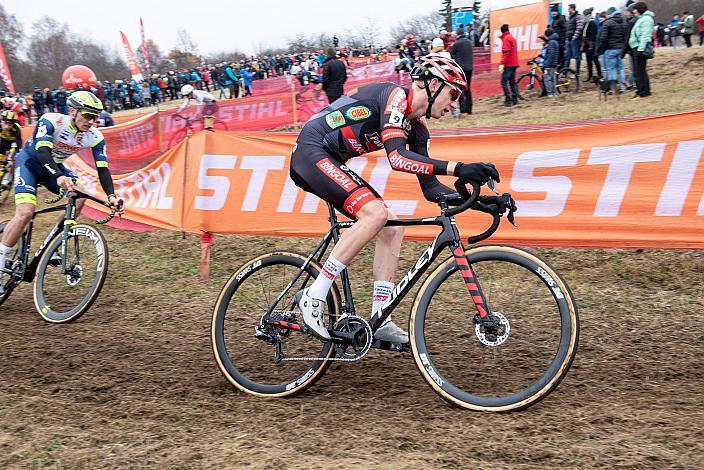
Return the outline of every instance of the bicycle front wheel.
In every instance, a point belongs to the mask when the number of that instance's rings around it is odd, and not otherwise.
[[[300,277],[285,291],[307,259],[304,255],[290,252],[276,252],[263,255],[248,262],[232,275],[223,288],[214,308],[211,326],[211,342],[216,361],[221,371],[228,381],[241,391],[260,397],[288,397],[302,392],[320,378],[329,366],[334,350],[329,342],[324,343],[304,333],[276,327],[266,327],[265,335],[257,334],[257,328],[265,314],[282,293],[286,291],[271,314],[274,319],[291,323],[303,324],[303,320],[293,298],[297,292],[305,286],[310,286],[320,270],[319,265],[312,260]],[[334,284],[327,298],[328,326],[340,315],[340,296]],[[284,360],[277,360],[277,347],[275,341],[279,343]]]
[[[499,335],[491,336],[482,325],[474,322],[476,311],[475,306],[468,294],[464,279],[452,257],[441,263],[423,284],[415,300],[410,320],[411,347],[418,368],[425,379],[440,396],[452,404],[477,411],[508,411],[524,409],[543,399],[559,384],[569,369],[577,350],[579,325],[576,305],[564,280],[544,260],[524,250],[506,246],[480,246],[467,251],[467,260],[474,270],[493,318],[500,320]]]
[[[559,93],[575,93],[579,92],[580,88],[580,82],[579,77],[575,71],[571,69],[562,69],[559,73],[557,82],[556,87]]]
[[[77,224],[70,230],[66,242],[65,258],[66,272],[62,274],[62,235],[55,237],[43,254],[39,262],[34,283],[34,302],[39,313],[45,321],[52,323],[68,323],[76,320],[90,308],[97,298],[107,276],[108,262],[108,251],[106,239],[97,228],[83,224]]]
[[[520,95],[529,99],[534,99],[545,95],[543,80],[539,76],[528,73],[521,76],[517,81],[517,85]]]

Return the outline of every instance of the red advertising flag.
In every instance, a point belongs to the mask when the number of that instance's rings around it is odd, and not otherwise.
[[[147,70],[147,74],[151,77],[151,72],[150,65],[146,43],[143,22],[141,16],[140,19],[141,34],[142,42],[142,53],[145,64]]]
[[[0,42],[0,77],[3,81],[7,89],[13,94],[15,93],[14,85],[12,80],[7,62],[2,45]]]
[[[132,77],[135,81],[140,82],[143,80],[143,77],[140,70],[128,41],[124,33],[120,32],[122,38],[124,50],[126,55],[127,61]]]

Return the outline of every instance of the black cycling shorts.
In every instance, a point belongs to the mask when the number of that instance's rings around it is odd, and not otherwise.
[[[291,157],[290,176],[294,183],[303,190],[314,194],[323,200],[332,204],[336,210],[355,220],[358,212],[365,204],[371,201],[378,200],[383,203],[383,199],[365,180],[323,148],[317,146],[297,143]]]

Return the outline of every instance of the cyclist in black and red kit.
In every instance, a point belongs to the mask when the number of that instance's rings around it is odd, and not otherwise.
[[[462,92],[467,91],[467,80],[461,68],[454,60],[433,54],[421,58],[411,73],[413,82],[408,90],[391,83],[370,84],[352,90],[312,117],[304,126],[295,145],[291,160],[290,177],[299,187],[333,204],[336,210],[358,221],[342,235],[315,281],[310,287],[297,293],[296,298],[304,320],[312,334],[324,340],[329,340],[330,336],[324,323],[324,301],[335,278],[375,235],[377,239],[373,270],[374,286],[372,313],[381,306],[391,293],[403,235],[402,227],[384,227],[388,219],[398,218],[385,205],[380,195],[365,181],[344,164],[350,158],[384,148],[393,169],[417,174],[425,198],[432,201],[452,190],[438,181],[435,175],[450,175],[483,184],[491,178],[499,182],[499,175],[493,164],[446,161],[431,159],[428,152],[430,137],[425,119],[442,117],[455,106]],[[389,319],[375,333],[375,339],[397,343],[408,343],[408,334]]]

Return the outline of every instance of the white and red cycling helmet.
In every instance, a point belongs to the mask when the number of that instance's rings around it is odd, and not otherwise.
[[[413,80],[423,80],[428,98],[428,106],[426,112],[426,118],[430,119],[432,105],[445,86],[449,86],[460,92],[464,92],[468,91],[468,83],[465,73],[455,60],[437,53],[421,57],[413,68],[410,75]],[[428,85],[430,80],[434,78],[441,80],[442,84],[432,96]]]
[[[462,91],[467,91],[468,87],[467,79],[464,72],[454,59],[437,54],[426,55],[421,57],[411,72],[411,78],[414,80],[428,80],[432,78],[438,78],[444,82],[457,87]]]

